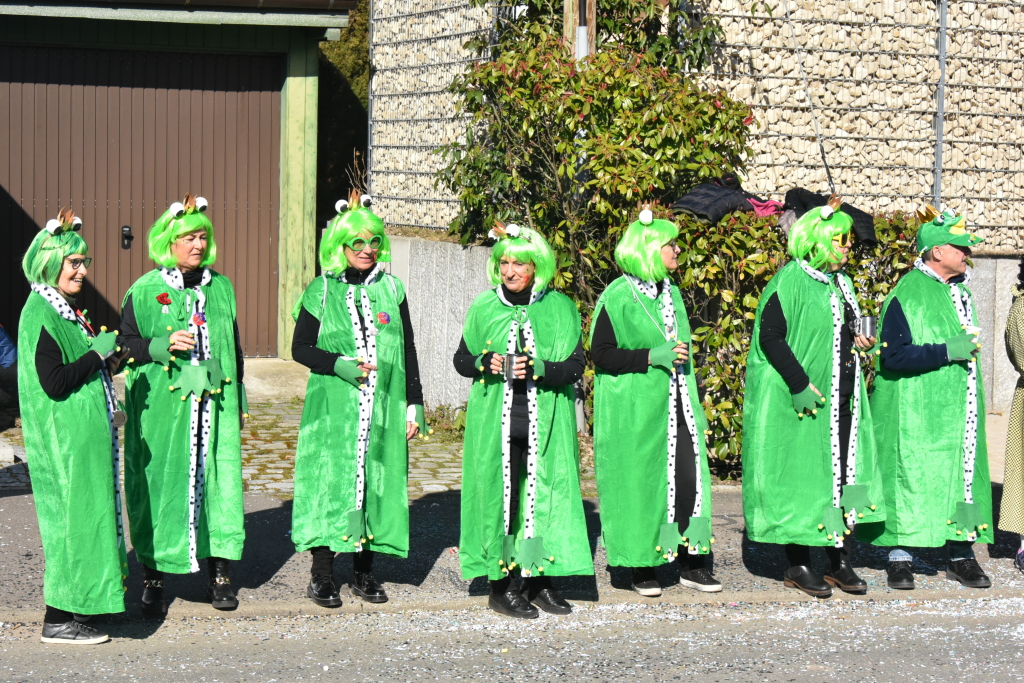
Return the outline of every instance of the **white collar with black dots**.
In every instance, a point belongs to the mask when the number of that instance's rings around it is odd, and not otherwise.
[[[183,275],[178,268],[168,268],[160,267],[158,269],[167,285],[178,291],[182,291],[186,288],[184,286]],[[212,274],[209,268],[204,268],[200,286],[207,286],[210,282],[212,278]]]
[[[943,284],[949,285],[962,284],[968,287],[974,270],[969,267],[964,272],[963,279],[959,282],[948,282],[944,279],[925,262],[920,256],[915,260],[914,267],[932,279]]]
[[[657,283],[649,282],[628,274],[626,275],[627,280],[641,293],[652,300],[657,298],[658,294],[658,288]],[[662,283],[664,287],[668,288],[668,281],[667,278]]]
[[[531,290],[531,294],[529,302],[527,305],[532,305],[539,301],[547,293],[547,289],[545,286],[544,288]],[[514,307],[514,304],[508,301],[500,284],[495,290],[500,301],[505,305],[509,307]]]
[[[361,284],[365,285],[369,285],[373,284],[385,274],[379,262],[373,266],[373,267]],[[336,276],[342,283],[349,284],[345,272],[347,271],[343,271],[338,275]],[[334,273],[327,272],[330,277]]]
[[[56,289],[48,285],[37,283],[31,283],[30,286],[33,291],[43,296],[58,313],[65,319],[72,322],[78,322],[78,317],[67,301]]]
[[[829,276],[825,273],[812,267],[804,260],[799,260],[798,262],[802,270],[815,280],[824,284],[828,284],[830,280]]]

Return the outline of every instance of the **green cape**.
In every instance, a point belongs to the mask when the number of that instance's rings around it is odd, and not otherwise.
[[[510,512],[514,517],[511,540],[505,538],[504,488],[507,441],[508,409],[511,404],[511,388],[502,375],[488,374],[473,383],[467,404],[461,506],[460,563],[464,580],[486,575],[491,580],[502,578],[511,557],[519,566],[553,576],[594,574],[580,490],[577,434],[573,386],[550,387],[527,380],[531,391],[535,388],[535,400],[531,398],[531,440],[536,442],[538,451],[530,455],[536,487],[531,491],[529,474],[521,480],[520,510]],[[467,315],[463,336],[471,352],[513,353],[509,340],[515,335],[514,321],[523,326],[528,345],[532,335],[534,347],[529,354],[542,360],[565,361],[580,341],[581,322],[573,301],[558,292],[548,292],[529,306],[511,306],[502,301],[497,290],[487,290],[476,298]],[[532,523],[532,533],[526,528]]]
[[[360,547],[406,558],[409,544],[408,495],[408,447],[406,437],[405,339],[398,305],[406,296],[401,280],[383,273],[367,285],[350,285],[334,277],[323,276],[313,281],[303,293],[302,306],[322,323],[317,348],[352,358],[357,356],[356,338],[347,298],[350,293],[358,303],[366,293],[372,314],[363,318],[376,329],[376,371],[370,379],[374,381],[368,440],[361,474],[358,464],[358,438],[365,424],[360,418],[360,390],[335,375],[310,374],[296,452],[292,537],[297,553],[318,546],[329,546],[333,551],[352,552]],[[356,488],[365,476],[360,492]]]
[[[756,314],[746,373],[744,402],[742,458],[744,514],[748,538],[757,542],[814,546],[833,546],[836,532],[844,533],[843,516],[856,509],[859,524],[884,519],[885,510],[865,383],[859,380],[859,403],[855,418],[856,449],[851,449],[855,459],[855,488],[837,486],[838,454],[832,440],[835,399],[833,389],[838,372],[835,344],[835,312],[841,313],[843,296],[836,283],[838,277],[852,297],[853,285],[846,273],[837,273],[827,284],[807,274],[798,261],[791,261],[771,279],[761,296]],[[827,400],[813,416],[797,417],[786,382],[767,360],[759,341],[762,311],[773,293],[777,294],[788,325],[786,341],[813,384]],[[835,441],[838,445],[838,422]]]
[[[669,520],[669,484],[675,485],[675,478],[668,475],[670,373],[662,368],[648,367],[645,372],[616,375],[597,368],[594,395],[594,453],[601,512],[602,534],[609,565],[633,567],[654,566],[666,563],[665,551],[675,552],[678,540],[667,550],[661,546],[661,527],[670,522],[678,522],[679,534],[685,534],[692,511],[676,510]],[[653,348],[666,343],[661,297],[651,300],[632,285],[627,275],[612,282],[598,300],[594,313],[594,320],[605,310],[613,326],[619,347],[625,349]],[[711,491],[705,439],[706,420],[698,395],[691,357],[679,370],[685,380],[685,396],[693,415],[697,449],[700,516],[706,519],[710,530],[711,508]],[[673,284],[669,290],[675,314],[674,336],[689,344],[691,336],[686,310],[677,287]],[[689,426],[684,423],[677,431],[686,435]],[[701,554],[708,545],[698,544]]]
[[[64,318],[40,293],[31,293],[21,313],[18,338],[19,355],[18,374],[20,405],[27,461],[31,469],[32,487],[45,558],[44,593],[46,605],[79,614],[119,613],[125,610],[123,580],[128,572],[123,537],[120,543],[115,498],[114,442],[110,422],[102,372],[95,372],[86,383],[59,399],[50,399],[40,384],[34,361],[40,332],[44,327],[61,349],[63,363],[69,364],[92,350],[87,336],[80,324]]]
[[[976,363],[976,452],[968,470],[974,505],[965,505],[965,431],[967,427],[968,362],[961,360],[924,373],[902,373],[879,368],[871,401],[889,514],[884,524],[865,526],[861,536],[881,546],[939,547],[949,540],[965,541],[969,533],[978,532],[977,542],[993,543],[991,487],[986,444],[984,392],[980,363]],[[909,325],[914,345],[941,344],[962,332],[962,322],[953,304],[950,288],[916,269],[906,274],[892,291],[884,304],[879,329],[883,329],[889,303],[897,297]],[[963,284],[956,286],[958,293],[971,303],[970,290]],[[976,315],[971,315],[972,324],[977,325]]]
[[[213,377],[204,366],[201,379],[192,371],[188,353],[178,353],[166,367],[162,363],[130,364],[126,380],[126,404],[129,417],[125,433],[126,495],[132,541],[140,561],[152,568],[173,573],[198,571],[197,559],[208,557],[240,560],[244,539],[239,403],[240,394],[234,333],[236,313],[234,291],[228,278],[210,270],[209,282],[199,287],[205,298],[206,323],[201,326],[223,377]],[[172,330],[197,330],[192,318],[197,299],[193,289],[177,290],[166,282],[160,268],[144,275],[129,289],[140,334],[145,339],[168,337]],[[200,413],[208,416],[209,435],[200,454],[193,454],[193,428],[203,431],[196,422]],[[171,299],[171,305],[162,305],[156,297]],[[204,394],[204,386],[220,392]],[[206,396],[197,405],[195,395]]]

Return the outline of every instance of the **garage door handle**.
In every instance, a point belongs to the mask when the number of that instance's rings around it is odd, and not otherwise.
[[[121,228],[122,235],[121,242],[121,249],[127,250],[131,248],[131,243],[134,238],[132,234],[131,226],[126,225]]]

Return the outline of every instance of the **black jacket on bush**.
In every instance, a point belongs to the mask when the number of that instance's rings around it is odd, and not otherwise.
[[[754,211],[753,207],[742,191],[728,188],[715,183],[704,183],[695,187],[671,206],[673,212],[689,214],[702,221],[714,225],[727,215],[735,211]]]
[[[803,188],[795,188],[788,191],[785,196],[784,209],[793,209],[798,219],[810,209],[826,205],[829,197],[825,195],[815,193]],[[839,209],[853,218],[853,232],[858,240],[872,245],[877,243],[872,216],[865,212],[844,202]]]

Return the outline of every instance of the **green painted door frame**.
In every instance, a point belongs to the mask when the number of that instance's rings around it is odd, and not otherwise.
[[[279,237],[278,244],[278,310],[267,313],[277,316],[277,357],[289,359],[293,324],[290,314],[292,306],[315,274],[318,75],[318,42],[323,39],[325,30],[291,26],[181,23],[8,15],[0,11],[0,44],[193,52],[284,54],[286,58],[286,77],[281,96]]]

